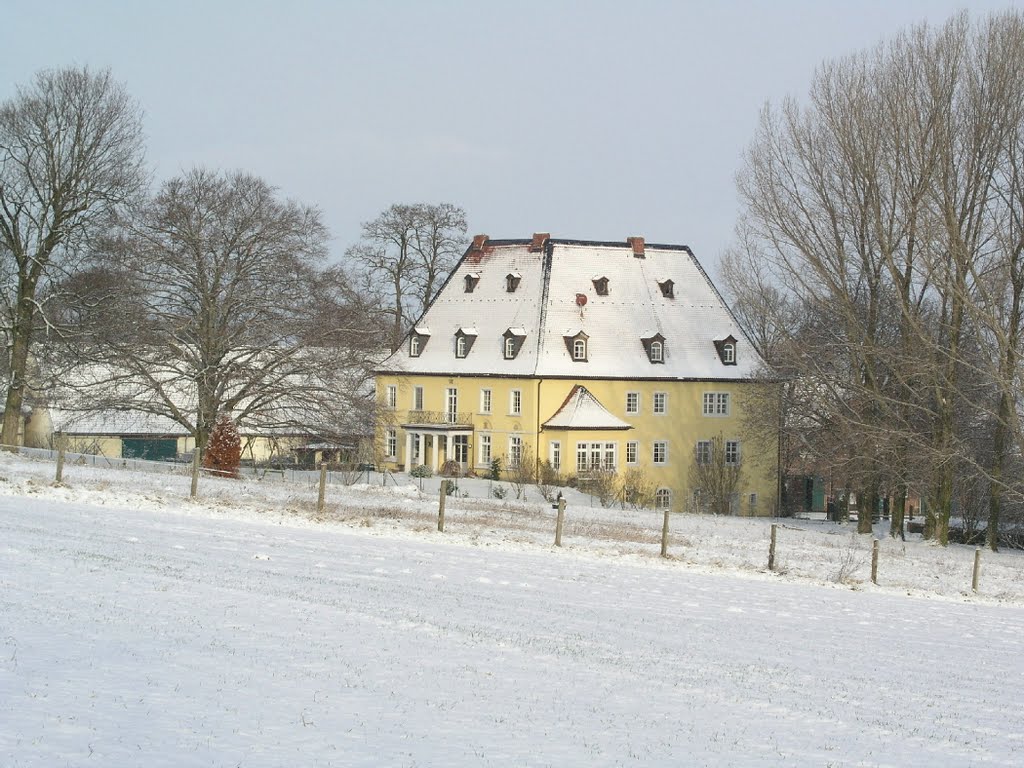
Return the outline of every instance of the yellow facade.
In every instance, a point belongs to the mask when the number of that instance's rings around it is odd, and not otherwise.
[[[734,510],[737,514],[768,515],[774,513],[777,497],[775,457],[744,450],[743,390],[756,385],[743,381],[712,382],[704,381],[505,378],[501,377],[381,374],[377,380],[377,393],[382,415],[378,432],[379,461],[393,469],[406,469],[421,463],[438,470],[449,460],[457,460],[461,471],[483,474],[490,470],[486,445],[489,438],[490,458],[500,458],[502,467],[507,468],[514,441],[520,441],[526,457],[558,464],[560,478],[572,478],[596,450],[620,474],[636,466],[655,488],[668,492],[672,510],[691,510],[693,497],[688,481],[697,441],[718,438],[738,442],[743,467]],[[629,429],[550,429],[543,426],[559,410],[576,384],[584,386],[610,413],[631,425]],[[712,396],[711,415],[705,415],[705,394]],[[465,455],[460,456],[455,440],[465,442]],[[727,414],[714,413],[722,408],[724,394]]]

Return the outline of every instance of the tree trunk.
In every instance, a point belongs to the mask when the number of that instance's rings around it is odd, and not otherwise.
[[[21,420],[21,413],[24,402],[29,353],[34,317],[34,300],[35,282],[22,280],[12,328],[12,344],[10,362],[10,382],[6,396],[2,430],[0,430],[0,444],[6,447],[17,446]]]
[[[905,540],[905,516],[907,496],[908,496],[907,489],[904,487],[898,491],[894,501],[890,522],[890,536],[895,539],[898,535],[901,540]]]
[[[859,504],[858,521],[858,525],[857,529],[859,534],[871,534],[873,531],[873,516],[878,504],[878,493],[877,489],[873,489],[868,492],[858,496]]]

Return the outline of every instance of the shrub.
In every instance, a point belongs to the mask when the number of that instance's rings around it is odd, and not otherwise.
[[[509,490],[503,486],[499,485],[492,488],[492,495],[497,499],[502,500],[506,498],[508,491]]]
[[[428,478],[432,477],[433,473],[430,467],[424,464],[412,466],[409,474],[413,477],[418,478]]]
[[[203,458],[203,466],[211,471],[213,475],[238,479],[241,451],[241,442],[239,433],[235,424],[229,416],[223,414],[218,418],[210,437],[209,443]]]

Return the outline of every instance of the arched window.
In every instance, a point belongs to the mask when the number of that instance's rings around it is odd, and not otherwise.
[[[578,338],[573,341],[573,359],[578,361],[587,359],[587,351],[586,340]]]
[[[515,337],[511,336],[506,336],[504,343],[504,357],[507,359],[513,359],[515,356],[516,348]]]
[[[672,497],[671,490],[666,488],[661,488],[657,490],[655,497],[655,505],[657,509],[667,509],[671,507]]]
[[[418,335],[414,335],[410,337],[410,341],[409,352],[411,357],[418,357],[420,353],[420,339]]]
[[[731,364],[735,363],[735,345],[731,343],[726,343],[723,348],[723,363],[727,364]]]
[[[661,362],[663,359],[663,344],[659,341],[652,341],[650,347],[650,356],[651,362]]]
[[[456,355],[458,358],[462,358],[466,357],[467,350],[466,345],[466,337],[462,335],[459,335],[456,340]]]

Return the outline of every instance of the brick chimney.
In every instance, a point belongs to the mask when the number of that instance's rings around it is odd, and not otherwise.
[[[546,242],[550,237],[550,233],[534,233],[532,236],[532,240],[529,248],[529,252],[534,253],[542,252]]]
[[[627,242],[632,248],[633,256],[637,258],[645,258],[645,241],[643,237],[633,236],[635,237],[628,237]]]
[[[484,234],[474,235],[470,249],[471,252],[478,252],[482,251],[488,239],[488,235]]]

